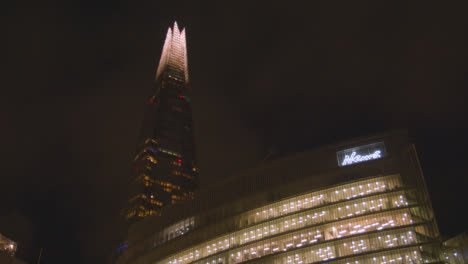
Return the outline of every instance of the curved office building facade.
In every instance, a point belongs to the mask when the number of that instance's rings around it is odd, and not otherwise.
[[[349,148],[340,145],[317,150],[314,155],[305,154],[290,158],[278,165],[273,165],[266,169],[255,170],[244,177],[240,176],[237,181],[242,181],[236,195],[235,182],[226,182],[224,191],[219,194],[210,193],[189,205],[183,205],[168,212],[168,218],[177,215],[164,223],[161,218],[146,222],[135,228],[129,236],[129,248],[119,259],[118,263],[159,264],[212,264],[265,263],[297,264],[330,262],[348,264],[434,263],[440,261],[439,235],[429,198],[414,148],[409,144],[401,144],[390,136],[377,142],[374,138],[351,144]],[[291,170],[292,175],[299,171],[299,176],[284,177],[280,175],[288,170],[288,165],[297,167],[299,163],[311,170]],[[323,159],[333,156],[334,164],[323,161],[304,163],[308,158],[313,160],[314,156]],[[215,199],[228,195],[227,199]],[[228,188],[233,192],[229,196]],[[396,146],[391,147],[392,141]]]

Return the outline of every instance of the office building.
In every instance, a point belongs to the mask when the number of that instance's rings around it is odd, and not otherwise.
[[[463,232],[451,238],[446,240],[443,242],[444,258],[444,262],[451,264],[468,264],[468,232]]]
[[[129,222],[134,222],[150,215],[160,215],[163,207],[173,204],[181,200],[192,199],[194,191],[197,187],[198,176],[198,169],[195,163],[195,156],[192,127],[192,119],[190,97],[185,30],[180,31],[176,22],[173,27],[168,29],[155,79],[154,92],[147,98],[144,119],[131,174],[129,181],[129,198],[123,214]]]
[[[128,247],[118,259],[118,264],[222,264],[255,263],[299,264],[312,263],[361,264],[417,264],[443,262],[441,240],[415,147],[409,139],[405,131],[395,131],[379,135],[361,138],[323,147],[271,161],[265,162],[256,167],[220,181],[216,185],[198,192],[195,200],[187,201],[162,210],[164,217],[149,217],[130,227],[128,239]]]

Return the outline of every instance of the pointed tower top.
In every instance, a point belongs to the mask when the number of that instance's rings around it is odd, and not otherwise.
[[[174,21],[174,26],[173,24],[174,31],[177,31],[175,30],[180,31],[179,27],[178,26],[177,21]]]
[[[169,26],[166,36],[161,56],[156,75],[156,79],[160,78],[163,72],[168,72],[169,76],[175,79],[183,81],[187,84],[189,80],[188,77],[188,68],[187,57],[186,44],[185,29],[180,30],[176,21],[175,21],[172,30]]]

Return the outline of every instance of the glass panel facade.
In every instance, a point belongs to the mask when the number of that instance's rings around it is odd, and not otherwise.
[[[164,243],[170,240],[183,235],[194,228],[195,220],[194,222],[194,217],[192,217],[178,222],[166,228],[162,231],[156,234],[156,235],[153,241],[153,247]]]
[[[365,180],[356,184],[356,183],[347,184],[336,187],[301,195],[293,198],[288,199],[244,213],[240,218],[240,227],[242,227],[270,219],[308,208],[313,208],[322,205],[344,200],[348,200],[377,193],[383,193],[387,191],[402,188],[402,184],[399,177],[395,175],[382,177],[374,179]]]
[[[436,258],[424,256],[426,244],[431,243],[437,235],[425,209],[415,198],[414,189],[404,187],[399,175],[391,175],[358,181],[301,195],[273,203],[240,215],[237,230],[179,252],[152,264],[186,264],[191,263],[208,264],[240,263],[245,261],[276,263],[309,263],[327,261],[341,261],[363,255],[354,261],[365,263],[424,263],[431,262]]]

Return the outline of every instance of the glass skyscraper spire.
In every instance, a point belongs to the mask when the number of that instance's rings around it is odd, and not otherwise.
[[[189,93],[189,85],[185,29],[180,30],[176,22],[173,27],[168,29],[155,79],[155,87],[152,95],[148,98],[140,137],[138,141],[137,150],[134,159],[129,188],[129,197],[127,205],[124,211],[125,218],[131,222],[149,215],[161,215],[161,209],[180,200],[192,199],[198,180],[198,169],[195,163],[195,156],[192,126],[192,114]]]

